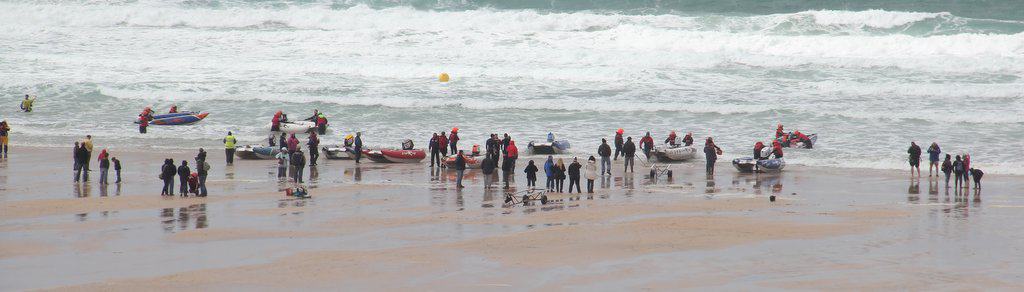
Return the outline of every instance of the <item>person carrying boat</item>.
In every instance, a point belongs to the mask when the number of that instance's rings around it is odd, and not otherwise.
[[[765,146],[763,142],[759,141],[755,143],[753,150],[753,156],[755,160],[767,159],[766,158],[768,157],[762,157],[761,155],[762,151]]]
[[[615,148],[614,156],[613,160],[617,160],[617,159],[622,152],[623,141],[623,137],[622,137],[624,132],[622,128],[621,128],[617,130],[613,140]]]
[[[458,132],[458,128],[453,128],[448,138],[449,147],[453,153],[458,151],[457,142],[458,144],[459,139]]]
[[[21,109],[25,112],[31,112],[35,98],[30,98],[29,94],[26,94],[24,99],[21,104]]]
[[[679,145],[678,143],[677,136],[675,131],[671,131],[667,138],[665,139],[664,143],[667,144],[672,147],[675,147]]]
[[[178,113],[178,110],[176,105],[172,105],[169,110],[168,113]]]
[[[646,132],[645,136],[639,140],[640,147],[644,153],[646,159],[650,159],[650,153],[654,146],[654,141],[653,137],[651,137],[649,132]]]
[[[236,138],[233,136],[232,132],[229,131],[227,135],[223,140],[225,147],[226,158],[226,162],[228,165],[232,165],[234,156],[235,149],[235,145],[237,142]]]
[[[686,146],[692,146],[692,145],[694,141],[692,136],[692,132],[688,132],[684,137],[682,143]]]

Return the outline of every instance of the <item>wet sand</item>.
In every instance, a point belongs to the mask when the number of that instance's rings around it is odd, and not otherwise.
[[[195,152],[169,150],[159,154],[113,151],[127,167],[122,185],[73,184],[65,149],[17,148],[0,166],[0,290],[56,289],[60,290],[283,289],[360,290],[429,289],[434,290],[621,289],[834,289],[839,290],[916,289],[1024,289],[1024,234],[1015,231],[1024,226],[1023,177],[986,175],[983,191],[960,193],[929,177],[912,180],[904,172],[791,166],[782,174],[738,174],[726,161],[719,161],[716,177],[703,176],[703,161],[673,165],[674,178],[649,178],[645,169],[623,174],[617,162],[613,176],[596,182],[596,194],[551,196],[558,201],[544,205],[504,207],[502,189],[485,190],[478,169],[467,172],[467,189],[455,190],[453,173],[420,165],[390,165],[321,160],[316,177],[307,181],[313,198],[296,199],[283,196],[273,160],[236,160],[234,166],[225,167],[222,149],[210,149],[210,198],[160,197],[156,173],[164,157],[192,161]],[[525,176],[518,172],[508,191],[524,190]],[[520,160],[519,172],[529,158]]]

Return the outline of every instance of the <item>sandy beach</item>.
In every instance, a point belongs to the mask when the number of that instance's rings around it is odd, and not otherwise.
[[[1024,236],[1018,233],[1024,202],[1018,195],[1024,180],[1015,176],[987,175],[982,192],[959,194],[933,178],[909,179],[904,172],[792,166],[781,174],[740,174],[722,161],[716,176],[709,180],[703,174],[703,161],[671,165],[675,177],[650,180],[646,170],[623,174],[617,162],[614,176],[598,181],[595,195],[551,195],[554,202],[544,205],[503,207],[503,189],[484,190],[482,174],[473,169],[467,176],[467,189],[454,189],[454,174],[420,165],[355,164],[344,160],[321,161],[315,178],[308,180],[312,199],[285,198],[272,161],[239,160],[226,168],[221,150],[209,149],[212,168],[208,198],[160,197],[156,171],[163,158],[192,159],[194,152],[172,150],[160,154],[112,150],[125,163],[124,184],[103,187],[94,182],[73,184],[65,148],[18,148],[0,164],[0,282],[3,290],[201,290],[246,289],[269,290],[410,290],[551,290],[800,289],[871,290],[880,289],[1024,289]],[[514,192],[525,188],[525,176],[518,174],[508,190]]]

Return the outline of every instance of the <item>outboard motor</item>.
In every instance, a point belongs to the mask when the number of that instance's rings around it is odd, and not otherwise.
[[[414,145],[412,140],[411,139],[407,139],[402,142],[402,149],[405,150],[413,150]]]

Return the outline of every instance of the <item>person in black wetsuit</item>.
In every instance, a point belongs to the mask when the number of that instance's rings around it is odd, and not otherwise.
[[[172,159],[165,159],[165,163],[161,166],[161,170],[160,177],[163,181],[163,187],[160,195],[167,196],[173,196],[174,190],[173,186],[174,182],[174,177],[176,172],[176,168],[174,164]]]
[[[911,169],[911,175],[913,178],[915,167],[917,170],[917,176],[920,177],[920,169],[919,167],[922,150],[915,142],[911,142],[911,145],[907,151],[909,155],[909,162]]]
[[[179,181],[180,185],[179,190],[180,196],[187,197],[188,193],[188,178],[191,174],[191,170],[185,160],[182,160],[181,165],[177,169],[177,174],[179,177]],[[173,192],[170,194],[173,195]]]

